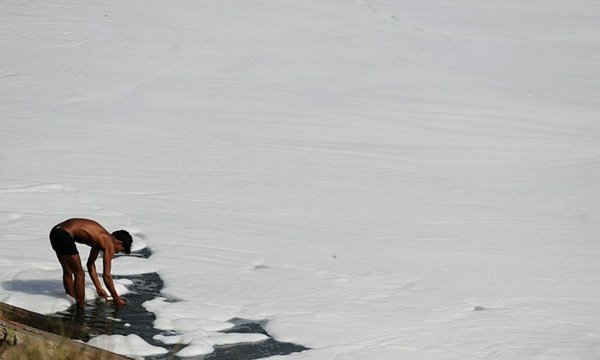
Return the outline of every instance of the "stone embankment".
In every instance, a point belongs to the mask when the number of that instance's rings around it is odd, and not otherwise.
[[[44,359],[103,360],[123,360],[129,358],[76,341],[69,339],[72,337],[85,338],[88,330],[78,324],[48,317],[0,302],[0,360],[19,360],[23,359],[40,360]]]

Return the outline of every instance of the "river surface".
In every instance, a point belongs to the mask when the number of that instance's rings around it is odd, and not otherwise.
[[[124,335],[135,334],[139,336],[151,345],[163,347],[169,351],[166,355],[144,357],[148,360],[157,360],[178,358],[176,353],[187,345],[183,344],[168,345],[154,339],[154,335],[176,335],[176,332],[156,329],[153,324],[156,316],[144,308],[142,304],[157,297],[166,297],[160,294],[164,284],[158,273],[144,273],[144,274],[113,276],[114,279],[129,279],[132,283],[126,287],[131,291],[123,296],[127,301],[127,305],[118,310],[110,304],[99,301],[87,303],[84,314],[77,314],[74,306],[65,311],[56,313],[50,316],[64,318],[81,323],[89,328],[91,337],[102,334],[113,335]],[[230,320],[233,327],[222,332],[227,333],[259,333],[268,336],[267,340],[255,343],[247,343],[222,346],[216,346],[214,352],[208,355],[193,357],[186,357],[186,359],[221,360],[246,360],[262,358],[277,355],[284,355],[309,349],[305,347],[291,343],[279,342],[268,334],[264,328],[266,321],[253,321],[236,318]],[[147,248],[133,253],[129,256],[149,258],[153,253]],[[88,341],[87,337],[80,340]]]

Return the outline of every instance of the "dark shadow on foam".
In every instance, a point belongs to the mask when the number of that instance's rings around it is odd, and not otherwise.
[[[135,334],[139,336],[151,345],[159,346],[169,350],[168,354],[157,356],[146,357],[147,360],[180,359],[174,353],[185,347],[185,344],[167,345],[152,338],[156,335],[177,335],[172,331],[165,331],[154,328],[155,315],[144,308],[143,303],[157,297],[166,297],[160,294],[164,284],[157,272],[133,275],[121,276],[113,275],[113,279],[128,279],[133,283],[127,286],[131,292],[122,296],[128,301],[126,306],[120,309],[115,309],[112,304],[100,302],[88,302],[84,314],[76,314],[74,306],[63,312],[55,313],[53,316],[81,323],[90,329],[89,334],[93,336],[102,334],[119,335]],[[272,338],[264,329],[266,321],[251,321],[237,318],[229,321],[235,326],[222,332],[227,333],[258,333],[266,335],[270,339],[257,343],[248,343],[214,347],[216,348],[212,354],[185,359],[210,360],[248,360],[262,358],[275,355],[284,355],[301,351],[308,350],[308,348],[295,344],[279,342]],[[152,253],[150,249],[143,249],[128,255],[146,258],[150,257]],[[176,299],[167,299],[168,302],[176,302]]]
[[[8,291],[15,291],[35,295],[46,295],[64,298],[65,294],[61,279],[49,280],[42,279],[40,280],[35,279],[29,280],[24,280],[21,279],[17,280],[11,280],[3,281],[0,285],[2,288]],[[152,255],[152,251],[148,248],[144,248],[128,255],[118,254],[114,257],[129,256],[144,258],[148,258]]]
[[[147,259],[152,256],[153,253],[151,249],[147,247],[144,248],[136,251],[133,251],[129,254],[125,254],[119,253],[114,256],[114,258],[116,258],[124,256],[134,257],[145,258]]]
[[[1,283],[2,288],[9,291],[16,291],[29,294],[38,295],[46,295],[64,298],[64,290],[62,280],[56,279],[58,280],[8,280]]]

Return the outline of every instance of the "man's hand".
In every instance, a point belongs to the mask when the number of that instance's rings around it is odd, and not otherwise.
[[[124,299],[119,297],[120,298],[114,299],[114,302],[115,306],[119,308],[124,306],[128,302]]]
[[[99,288],[97,290],[97,295],[100,297],[106,299],[104,300],[108,300],[109,295],[103,290],[105,289]]]

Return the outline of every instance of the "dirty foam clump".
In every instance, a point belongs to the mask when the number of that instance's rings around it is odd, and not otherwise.
[[[209,336],[208,341],[212,342],[215,345],[228,345],[248,343],[256,343],[267,340],[270,338],[264,334],[252,333],[218,333]]]
[[[120,335],[102,335],[92,338],[87,344],[94,346],[123,355],[136,356],[150,356],[159,355],[167,353],[166,349],[156,346],[151,345],[146,342],[139,336],[134,334],[131,334],[126,336]]]
[[[156,319],[154,324],[156,328],[167,330],[177,329],[180,334],[172,335],[155,335],[154,339],[168,345],[177,344],[186,344],[187,346],[177,353],[177,356],[184,357],[204,355],[212,353],[215,346],[230,345],[244,343],[254,343],[268,340],[268,336],[262,334],[222,333],[221,331],[232,328],[234,325],[227,321],[214,320],[195,316],[181,312],[183,304],[179,303],[168,303],[165,298],[156,298],[146,302],[142,305],[149,311],[155,313]]]
[[[48,314],[64,310],[75,304],[75,300],[67,295],[48,296],[44,295],[36,295],[28,294],[12,293],[4,298],[0,298],[1,301],[7,304],[43,314]]]
[[[119,295],[123,295],[131,292],[127,287],[132,284],[132,281],[128,279],[115,279],[113,282],[115,289]],[[91,299],[95,299],[100,297],[97,294],[96,288],[91,283],[86,283],[85,294],[86,302]],[[108,293],[108,289],[104,283],[101,283],[104,290]],[[112,298],[110,295],[109,297],[111,300]],[[101,298],[100,301],[104,301]]]
[[[184,357],[197,356],[211,354],[214,350],[215,346],[220,346],[229,345],[261,342],[269,339],[269,337],[263,334],[243,334],[241,333],[229,334],[214,332],[209,334],[205,334],[201,332],[191,332],[181,336],[155,336],[154,338],[167,344],[183,343],[188,345],[176,354],[177,356]]]
[[[207,355],[213,352],[214,348],[210,343],[202,340],[197,340],[181,350],[175,354],[179,357],[190,357],[194,356]]]
[[[170,335],[172,336],[166,335],[158,334],[154,336],[153,337],[154,340],[162,342],[163,344],[172,345],[180,343],[183,343],[183,337],[180,335]]]
[[[158,297],[157,298],[144,302],[143,306],[146,310],[155,314],[156,318],[154,325],[157,329],[168,330],[172,330],[176,329],[185,333],[203,331],[207,332],[216,331],[221,331],[229,329],[234,325],[224,320],[216,320],[213,318],[230,318],[235,316],[221,312],[223,309],[210,305],[206,305],[203,309],[203,313],[195,313],[186,309],[186,304],[182,302],[169,302],[166,298]]]

